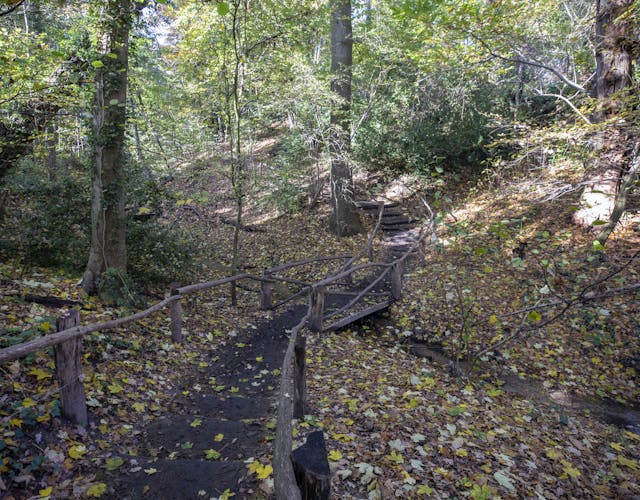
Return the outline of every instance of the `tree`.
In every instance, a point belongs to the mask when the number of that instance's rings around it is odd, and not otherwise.
[[[339,236],[346,236],[362,232],[362,227],[352,198],[353,190],[353,180],[348,158],[350,146],[351,122],[351,89],[352,67],[352,37],[351,4],[350,0],[332,0],[331,5],[331,89],[336,94],[331,113],[331,135],[329,147],[331,158],[331,195],[332,213],[330,221],[330,230]]]
[[[574,221],[580,225],[589,227],[596,221],[604,220],[612,213],[617,189],[622,172],[629,160],[630,138],[628,131],[629,124],[625,115],[625,108],[628,103],[628,92],[631,88],[632,78],[633,49],[638,45],[633,35],[633,24],[634,0],[598,0],[596,6],[595,32],[596,36],[596,96],[599,102],[594,118],[604,124],[600,136],[600,147],[597,163],[589,176],[587,185],[582,193],[580,209],[574,215]]]
[[[93,115],[93,174],[91,220],[91,245],[89,258],[82,281],[82,288],[88,293],[96,293],[98,289],[98,280],[108,268],[113,268],[122,274],[126,273],[127,260],[125,206],[125,168],[124,154],[129,45],[129,37],[132,26],[134,10],[131,0],[109,0],[100,8],[99,48],[100,56],[92,64],[96,68],[95,81],[96,88]]]

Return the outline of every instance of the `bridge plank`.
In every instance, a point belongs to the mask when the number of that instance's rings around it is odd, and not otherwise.
[[[385,309],[389,307],[393,302],[392,300],[388,300],[369,307],[349,316],[338,321],[323,329],[323,331],[329,332],[338,330],[345,327],[354,322],[365,317]]]

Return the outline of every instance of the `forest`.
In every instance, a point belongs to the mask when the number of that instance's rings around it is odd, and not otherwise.
[[[83,498],[127,499],[470,498],[640,498],[640,19],[638,2],[629,0],[0,0],[0,500]]]

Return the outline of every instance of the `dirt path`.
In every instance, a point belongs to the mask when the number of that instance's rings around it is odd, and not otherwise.
[[[304,306],[296,306],[233,337],[222,349],[208,351],[209,366],[200,366],[194,373],[184,373],[184,382],[176,391],[175,398],[162,416],[147,426],[141,439],[145,451],[143,456],[123,456],[128,467],[122,467],[106,477],[112,493],[107,497],[113,499],[189,499],[218,497],[228,488],[237,498],[264,497],[247,468],[246,460],[271,454],[269,421],[275,417],[275,399],[278,387],[278,376],[287,342],[286,330],[296,325],[307,310]]]
[[[121,456],[128,465],[108,474],[105,480],[110,484],[110,499],[190,499],[218,497],[228,490],[238,498],[265,497],[254,477],[247,469],[248,461],[271,454],[272,422],[276,415],[275,401],[278,388],[279,374],[287,344],[286,330],[296,325],[306,312],[306,305],[297,305],[231,338],[222,349],[209,351],[204,358],[210,360],[200,365],[196,371],[184,374],[184,381],[175,392],[175,397],[162,416],[151,422],[143,432],[143,456]],[[408,250],[417,236],[413,221],[394,205],[388,207],[382,222],[383,246],[389,260]],[[342,307],[348,300],[345,296],[333,296],[328,293],[326,309]]]

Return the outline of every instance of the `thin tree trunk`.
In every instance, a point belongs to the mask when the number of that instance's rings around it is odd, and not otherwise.
[[[124,275],[127,264],[125,204],[125,174],[123,153],[125,137],[126,115],[126,97],[128,74],[128,58],[129,36],[132,23],[132,6],[130,0],[109,0],[105,8],[105,43],[101,50],[103,55],[101,59],[102,66],[96,70],[96,90],[93,121],[94,132],[93,147],[94,153],[91,222],[92,232],[90,254],[82,282],[82,288],[88,293],[97,293],[99,277],[109,268],[115,268]],[[115,59],[109,56],[116,53]]]
[[[351,121],[350,115],[351,109],[352,47],[352,37],[351,4],[350,0],[331,0],[331,87],[336,99],[331,111],[331,126],[332,130],[329,147],[331,158],[331,193],[332,213],[330,221],[330,230],[339,236],[346,236],[362,232],[362,226],[353,201],[353,182],[351,169],[348,160],[350,145]]]
[[[607,219],[612,212],[617,188],[624,165],[628,162],[628,146],[629,138],[621,120],[613,120],[627,105],[625,90],[631,88],[632,68],[632,60],[631,47],[633,46],[631,20],[628,12],[635,0],[598,0],[596,18],[596,93],[599,100],[599,105],[594,117],[595,121],[606,122],[600,136],[600,147],[597,164],[588,177],[588,183],[581,197],[580,208],[574,215],[574,222],[584,227],[591,227],[594,221]]]

